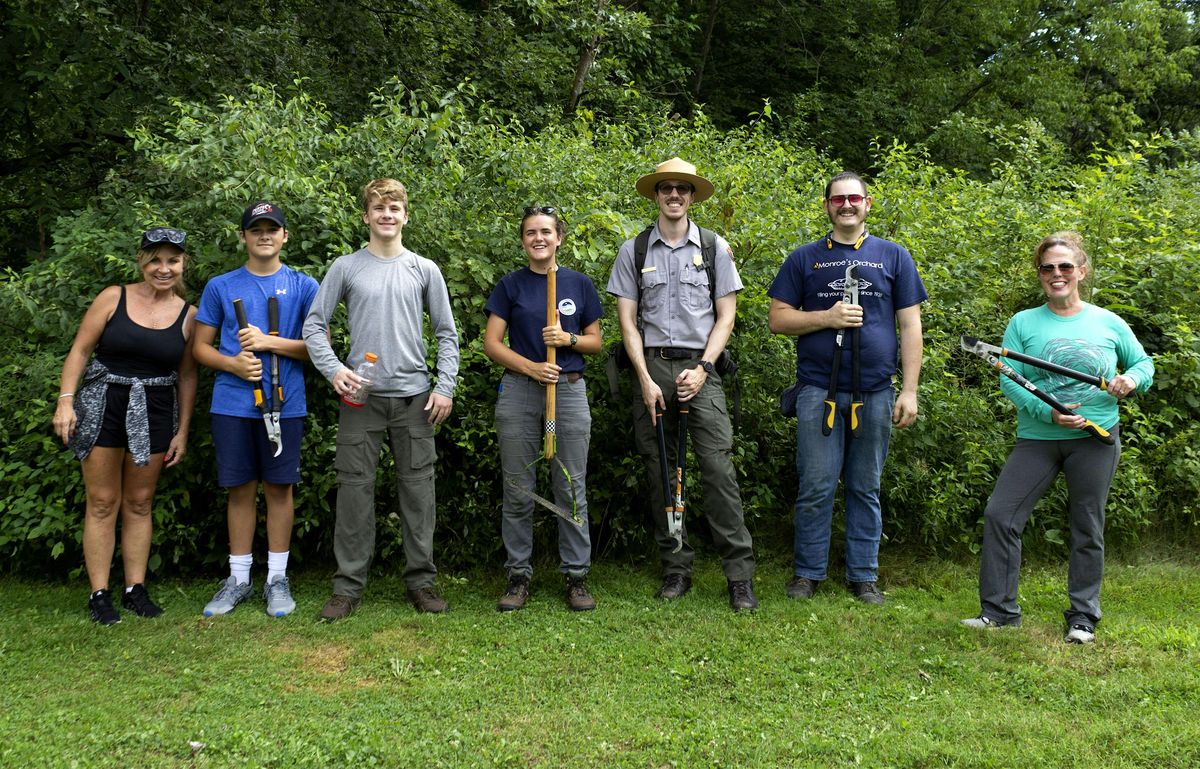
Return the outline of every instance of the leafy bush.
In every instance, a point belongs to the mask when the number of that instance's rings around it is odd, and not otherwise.
[[[793,424],[776,413],[777,393],[793,380],[793,343],[766,330],[767,287],[787,252],[828,229],[817,201],[836,163],[777,137],[768,117],[739,131],[719,132],[701,116],[687,122],[633,118],[627,126],[598,125],[586,118],[533,133],[498,115],[466,86],[433,102],[394,86],[375,94],[373,115],[353,125],[335,125],[322,105],[301,94],[258,89],[247,99],[228,98],[216,108],[178,102],[170,131],[134,131],[137,164],[109,178],[92,206],[60,216],[51,257],[0,282],[0,384],[4,415],[0,428],[0,548],[13,568],[63,570],[78,563],[83,491],[76,462],[48,433],[61,360],[90,298],[107,284],[137,279],[131,257],[140,229],[164,222],[188,229],[193,259],[187,279],[194,299],[207,279],[242,264],[236,237],[237,218],[247,201],[264,196],[284,207],[291,227],[286,262],[320,279],[333,258],[357,248],[365,237],[356,199],[360,184],[382,174],[404,180],[412,198],[406,245],[438,262],[447,279],[462,340],[462,368],[454,415],[439,432],[439,559],[448,565],[499,561],[500,472],[491,412],[499,369],[482,354],[483,304],[498,278],[525,263],[517,234],[519,211],[531,203],[557,205],[570,223],[561,262],[591,276],[602,293],[619,244],[653,218],[654,210],[633,190],[634,179],[673,154],[692,160],[715,182],[718,194],[693,212],[700,223],[727,235],[745,283],[732,345],[741,363],[742,416],[734,450],[749,519],[762,544],[787,546],[795,484]],[[1003,142],[986,181],[933,165],[918,146],[878,145],[871,230],[912,250],[931,295],[924,312],[926,351],[919,425],[896,433],[884,480],[887,537],[952,552],[974,547],[983,506],[1012,443],[1014,413],[987,369],[955,350],[960,333],[996,340],[1013,312],[1041,301],[1028,261],[1033,245],[1048,231],[1072,227],[1085,233],[1095,265],[1091,300],[1123,314],[1155,357],[1160,371],[1154,391],[1123,406],[1124,456],[1109,506],[1110,532],[1126,541],[1155,526],[1193,534],[1198,519],[1200,351],[1192,326],[1197,300],[1189,266],[1196,263],[1198,152],[1189,136],[1097,154],[1087,166],[1066,165],[1048,142],[996,127],[989,135]],[[629,445],[629,399],[609,397],[602,358],[588,368],[594,420],[589,489],[599,554],[640,553],[648,548],[641,464]],[[210,375],[204,375],[189,457],[163,477],[156,502],[155,568],[191,569],[224,556],[224,497],[215,486],[206,412]],[[336,480],[331,470],[337,421],[335,401],[321,377],[312,375],[294,549],[298,556],[329,556]],[[399,550],[391,474],[386,460],[379,470],[380,553],[386,558]],[[1047,497],[1030,528],[1030,542],[1062,547],[1062,488]],[[548,518],[538,525],[540,552],[553,551],[554,525]],[[619,337],[613,304],[606,295],[605,339]]]

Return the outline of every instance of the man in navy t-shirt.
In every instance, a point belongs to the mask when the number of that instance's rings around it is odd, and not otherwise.
[[[877,584],[877,556],[882,527],[879,489],[892,426],[907,427],[915,422],[918,410],[917,389],[923,354],[920,303],[928,297],[910,254],[900,245],[869,235],[864,223],[872,202],[865,183],[856,173],[842,172],[825,186],[824,208],[833,228],[826,237],[799,247],[786,258],[770,287],[769,326],[773,332],[797,336],[797,466],[800,484],[795,505],[794,575],[786,590],[791,598],[810,598],[819,582],[826,578],[833,504],[839,477],[845,482],[846,578],[854,595],[867,604],[885,603]],[[827,435],[822,431],[835,351],[840,356],[832,432]],[[855,266],[859,289],[857,304],[842,302],[848,266]],[[851,437],[849,425],[851,395],[860,392],[859,432]],[[852,335],[859,335],[859,376],[853,382]],[[892,382],[899,359],[902,388],[897,396]],[[837,349],[839,332],[845,343]]]

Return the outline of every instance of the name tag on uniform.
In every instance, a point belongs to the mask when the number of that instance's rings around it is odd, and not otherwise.
[[[641,272],[644,274],[654,272],[657,270],[656,266],[648,266],[642,268]]]

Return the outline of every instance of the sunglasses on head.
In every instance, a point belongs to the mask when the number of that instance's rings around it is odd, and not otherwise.
[[[523,216],[528,217],[540,214],[550,216],[557,216],[557,208],[550,206],[529,206],[523,209]]]
[[[853,206],[860,206],[864,201],[866,196],[859,194],[852,194],[848,195],[831,195],[826,201],[836,207],[840,207],[847,203]]]
[[[175,245],[180,245],[184,243],[186,236],[186,231],[163,227],[158,227],[146,231],[143,235],[143,242],[150,244],[159,244],[164,242],[168,242]]]
[[[1072,262],[1063,262],[1061,263],[1045,263],[1038,266],[1039,273],[1043,275],[1050,275],[1054,274],[1056,270],[1063,275],[1072,275],[1076,268],[1076,264]]]

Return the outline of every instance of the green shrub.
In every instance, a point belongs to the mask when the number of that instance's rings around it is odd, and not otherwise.
[[[693,213],[731,241],[744,283],[732,346],[741,363],[741,419],[734,449],[748,515],[761,544],[787,547],[795,488],[794,425],[777,414],[777,394],[794,378],[793,342],[767,331],[768,285],[788,251],[828,229],[817,201],[836,163],[776,137],[769,120],[725,133],[705,122],[635,118],[625,127],[580,120],[534,133],[498,117],[466,87],[431,103],[394,85],[376,94],[374,115],[350,126],[334,124],[322,106],[303,95],[258,88],[248,100],[226,99],[217,109],[179,102],[170,131],[134,131],[136,162],[110,177],[91,206],[59,217],[52,255],[0,284],[0,390],[4,415],[0,428],[0,548],[13,569],[62,571],[78,565],[83,492],[76,461],[49,434],[60,364],[88,301],[105,285],[137,279],[131,258],[139,229],[165,222],[188,229],[193,259],[187,279],[194,300],[207,279],[242,264],[236,237],[237,218],[247,201],[264,196],[285,208],[291,227],[286,262],[320,280],[332,259],[364,241],[356,189],[375,175],[403,179],[412,199],[405,244],[438,263],[447,279],[461,336],[462,368],[453,417],[439,432],[439,560],[448,565],[501,561],[499,537],[500,480],[492,411],[499,369],[482,354],[483,304],[498,278],[525,263],[516,232],[520,209],[529,204],[554,204],[570,223],[561,262],[590,275],[602,294],[619,244],[653,218],[654,209],[632,189],[635,178],[674,154],[694,161],[716,184],[717,194]],[[1158,361],[1156,388],[1123,407],[1124,456],[1109,506],[1109,531],[1121,542],[1157,526],[1195,536],[1200,455],[1194,448],[1200,404],[1200,350],[1191,326],[1198,300],[1189,266],[1196,263],[1198,152],[1188,136],[1096,155],[1088,166],[1066,166],[1053,146],[995,128],[1005,143],[985,181],[929,163],[920,147],[878,145],[871,231],[910,248],[931,294],[923,310],[926,345],[919,424],[896,433],[884,480],[886,534],[890,539],[958,553],[975,547],[984,503],[1011,446],[1015,418],[992,373],[956,349],[960,333],[997,341],[1012,313],[1041,301],[1028,264],[1032,247],[1048,231],[1074,227],[1085,234],[1095,265],[1091,299],[1124,315]],[[588,489],[599,557],[647,551],[644,472],[629,443],[629,399],[608,397],[602,357],[588,366],[594,422]],[[188,458],[163,476],[156,502],[155,568],[194,569],[224,557],[224,496],[215,485],[207,412],[211,373],[205,372]],[[332,463],[338,411],[327,384],[312,372],[294,548],[298,558],[329,555],[336,484]],[[389,560],[400,551],[391,469],[385,459],[379,470],[380,555]],[[1040,506],[1029,529],[1031,545],[1063,548],[1062,488]],[[553,552],[554,524],[548,517],[537,526],[539,552]],[[606,295],[605,340],[620,337],[613,302]],[[346,350],[345,324],[335,323],[334,349]]]

